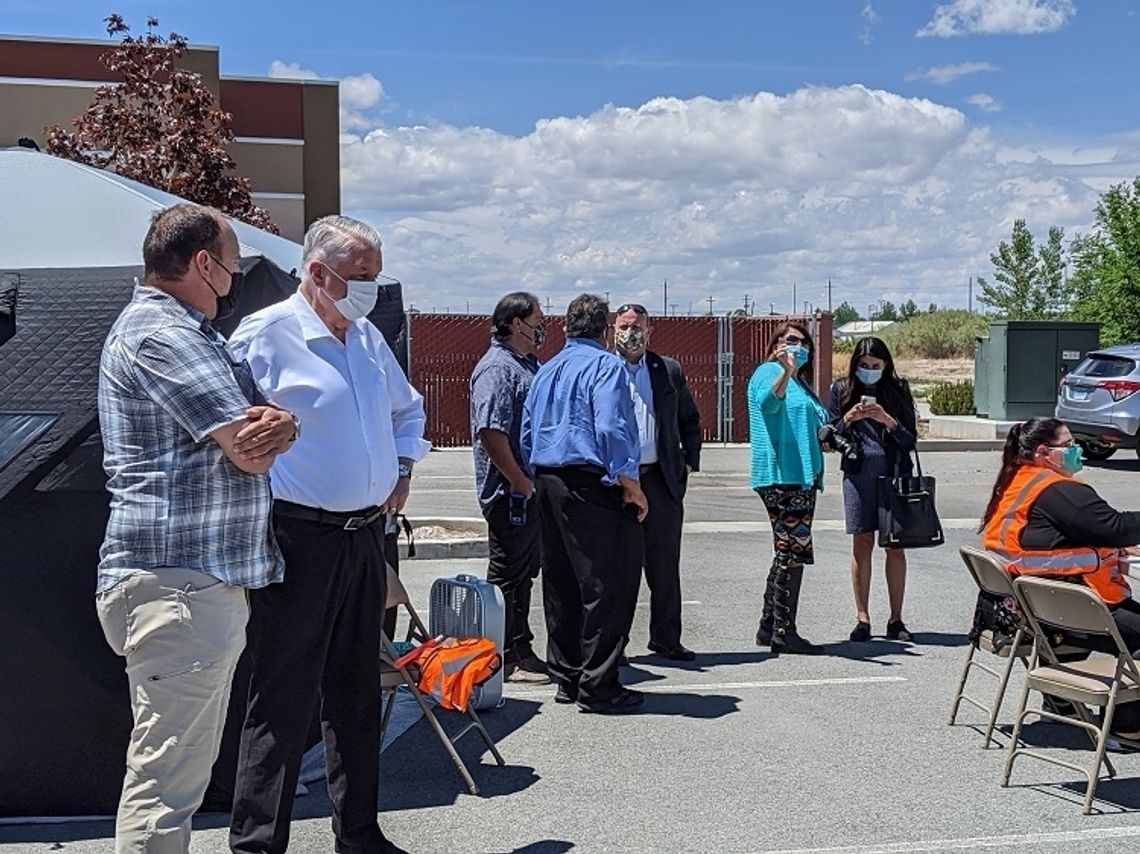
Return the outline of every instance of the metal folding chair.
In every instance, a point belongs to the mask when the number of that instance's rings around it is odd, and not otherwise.
[[[505,765],[505,761],[478,716],[473,703],[468,703],[466,714],[469,722],[453,736],[448,736],[442,727],[432,706],[420,690],[414,662],[408,665],[399,664],[400,654],[386,634],[382,634],[381,663],[381,691],[389,691],[389,698],[384,705],[381,723],[381,743],[394,709],[399,688],[404,685],[412,695],[473,796],[479,794],[478,787],[456,749],[456,742],[471,730],[478,732],[499,766]],[[386,607],[404,607],[409,619],[406,642],[417,646],[429,640],[431,635],[411,604],[406,590],[392,568],[387,568],[387,596]]]
[[[1102,763],[1112,778],[1117,773],[1105,752],[1116,703],[1140,699],[1140,669],[1121,637],[1108,608],[1096,593],[1081,584],[1031,577],[1019,577],[1013,582],[1019,603],[1034,635],[1034,641],[1001,781],[1003,788],[1008,786],[1015,758],[1024,755],[1067,768],[1085,776],[1087,781],[1083,813],[1090,814]],[[1019,742],[1024,719],[1031,714],[1084,729],[1089,735],[1095,748],[1092,762],[1086,767],[1026,747]],[[1099,656],[1080,662],[1062,664],[1046,641],[1043,625],[1092,636],[1108,636],[1117,648],[1116,656]],[[1076,708],[1079,721],[1044,709],[1027,708],[1031,689],[1070,700]],[[1100,726],[1093,722],[1089,705],[1104,706],[1104,712]]]
[[[1025,663],[1031,651],[1031,641],[1022,625],[1009,643],[1001,644],[995,632],[988,630],[982,631],[977,640],[970,641],[947,724],[955,725],[960,707],[963,702],[974,706],[987,714],[988,718],[984,734],[983,748],[988,749],[992,740],[996,722],[1015,662],[1019,660]],[[999,560],[988,551],[964,545],[958,552],[980,591],[997,596],[1016,598],[1012,580]],[[988,703],[966,694],[967,681],[973,669],[978,669],[998,680],[998,688],[992,700]],[[974,657],[979,650],[1007,659],[998,670]]]

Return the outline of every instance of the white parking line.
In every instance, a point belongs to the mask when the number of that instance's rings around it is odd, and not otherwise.
[[[683,600],[681,604],[684,606],[699,606],[703,604],[700,600]],[[529,606],[531,611],[542,610],[544,606],[541,603]],[[649,607],[650,603],[648,602],[638,602],[636,606],[640,608]]]
[[[757,519],[755,520],[708,521],[697,521],[685,523],[683,527],[683,533],[688,534],[717,533],[770,533],[771,529],[768,520]],[[941,520],[943,528],[947,530],[975,530],[980,522],[975,518],[945,518]],[[845,524],[844,520],[816,519],[811,527],[816,531],[845,531]]]
[[[649,693],[697,693],[730,690],[812,687],[843,685],[869,685],[907,682],[906,677],[896,676],[869,676],[867,677],[842,677],[792,680],[771,680],[695,683],[671,682],[664,684],[648,684],[641,683],[631,686],[637,690]],[[526,697],[550,695],[551,686],[532,686],[514,685],[507,683],[507,697]]]
[[[991,848],[1008,848],[1013,850],[1019,847],[1029,851],[1037,850],[1034,846],[1053,843],[1080,842],[1114,839],[1140,838],[1140,825],[1125,827],[1099,828],[1083,830],[1046,832],[952,839],[945,839],[849,846],[791,849],[769,849],[751,854],[911,854],[915,852],[934,852]]]

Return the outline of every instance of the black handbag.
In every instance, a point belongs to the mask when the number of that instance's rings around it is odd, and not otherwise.
[[[897,457],[893,477],[881,476],[877,482],[877,494],[879,519],[878,534],[879,547],[907,549],[932,547],[944,544],[944,533],[936,510],[935,499],[935,477],[923,475],[917,448],[914,453],[917,474],[901,476]]]

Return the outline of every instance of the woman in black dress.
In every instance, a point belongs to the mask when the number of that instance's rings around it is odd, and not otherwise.
[[[841,462],[846,532],[853,535],[851,572],[857,622],[850,635],[852,641],[868,641],[871,636],[869,601],[872,559],[878,525],[877,481],[880,477],[893,476],[896,464],[902,476],[912,473],[911,450],[915,448],[917,427],[914,402],[907,383],[898,377],[893,358],[886,344],[880,338],[866,337],[856,343],[847,376],[835,382],[831,389],[829,415],[832,427],[859,448],[856,454],[844,454]],[[886,638],[910,642],[913,637],[901,619],[907,567],[905,550],[887,549],[885,567],[890,613],[886,629]]]

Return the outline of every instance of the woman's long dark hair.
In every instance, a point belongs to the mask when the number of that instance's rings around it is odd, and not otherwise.
[[[859,359],[866,356],[884,361],[883,375],[876,386],[876,400],[882,408],[895,418],[901,419],[903,413],[914,410],[914,402],[907,383],[898,376],[893,357],[885,342],[876,337],[864,337],[856,343],[840,395],[840,412],[844,414],[859,401],[857,394],[862,385],[856,375]]]
[[[983,516],[979,530],[983,530],[996,511],[1005,491],[1019,468],[1031,462],[1040,446],[1055,441],[1064,423],[1057,418],[1045,417],[1034,417],[1020,424],[1015,424],[1010,430],[1003,449],[1002,466],[994,485],[990,500]]]
[[[804,344],[808,347],[809,360],[797,371],[797,376],[809,389],[813,388],[815,346],[810,334],[804,325],[796,321],[789,321],[780,325],[771,338],[768,346],[766,360],[770,361],[774,359],[776,350],[782,337],[790,330],[795,330],[804,340]]]

